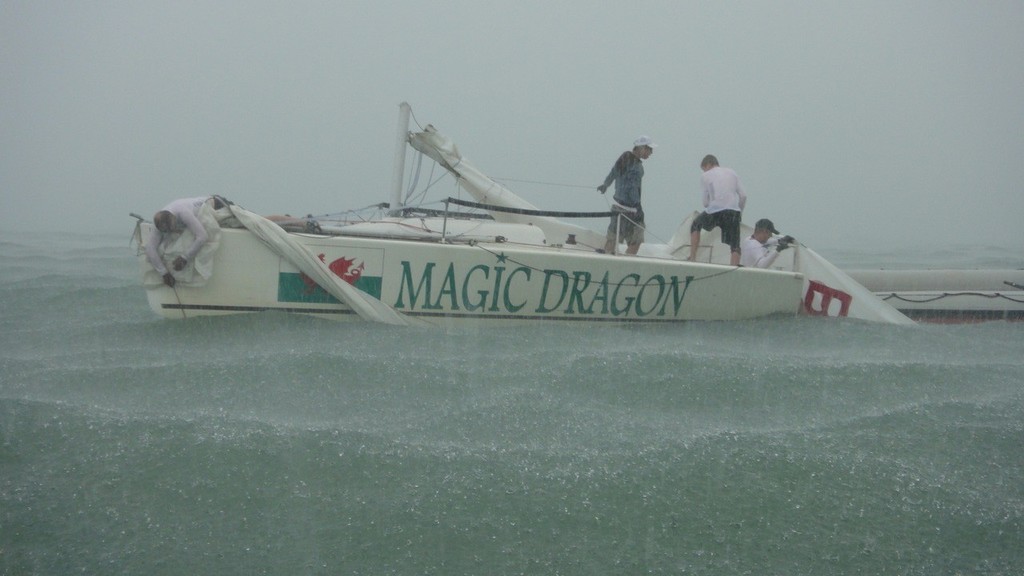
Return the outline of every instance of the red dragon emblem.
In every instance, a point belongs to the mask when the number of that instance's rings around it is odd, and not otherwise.
[[[350,284],[354,285],[361,276],[365,267],[365,262],[360,262],[357,267],[355,264],[356,259],[341,257],[328,264],[328,268],[336,275],[346,282]],[[299,273],[301,278],[306,287],[305,293],[309,294],[317,289],[321,289],[314,280],[303,273]],[[321,262],[326,262],[325,255],[321,253],[317,255]]]

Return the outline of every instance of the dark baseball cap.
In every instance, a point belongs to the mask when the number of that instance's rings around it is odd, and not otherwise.
[[[756,222],[755,226],[755,230],[767,230],[773,234],[777,234],[781,233],[774,227],[774,225],[771,220],[767,219],[761,219]]]

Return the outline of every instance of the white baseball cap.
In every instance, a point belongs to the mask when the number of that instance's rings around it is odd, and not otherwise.
[[[653,149],[657,147],[657,146],[649,136],[643,135],[637,138],[634,142],[634,147],[647,146]]]

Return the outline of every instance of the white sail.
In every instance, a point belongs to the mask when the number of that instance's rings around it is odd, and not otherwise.
[[[794,249],[799,251],[796,270],[804,275],[804,312],[812,315],[835,316],[842,316],[870,321],[906,325],[917,325],[914,321],[883,300],[811,249],[804,246],[795,246]]]

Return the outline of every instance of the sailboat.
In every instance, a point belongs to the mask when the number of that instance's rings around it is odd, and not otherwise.
[[[363,211],[351,211],[283,225],[229,202],[204,204],[202,218],[217,228],[201,252],[177,277],[174,287],[165,284],[144,255],[154,224],[138,215],[134,235],[141,275],[151,309],[168,320],[202,316],[277,311],[348,321],[367,321],[398,325],[501,324],[552,322],[657,323],[691,321],[732,321],[797,314],[911,325],[911,320],[810,249],[797,243],[769,269],[728,266],[728,247],[720,243],[718,230],[702,233],[696,261],[689,261],[689,218],[667,244],[645,244],[640,255],[603,254],[596,249],[605,244],[605,227],[611,214],[542,211],[485,174],[462,155],[453,141],[429,125],[419,131],[409,131],[410,106],[400,106],[390,200]],[[471,199],[445,198],[431,207],[410,204],[405,179],[408,151],[416,153],[415,162],[432,161],[442,168]],[[187,231],[161,247],[164,260],[171,261],[192,242]]]

